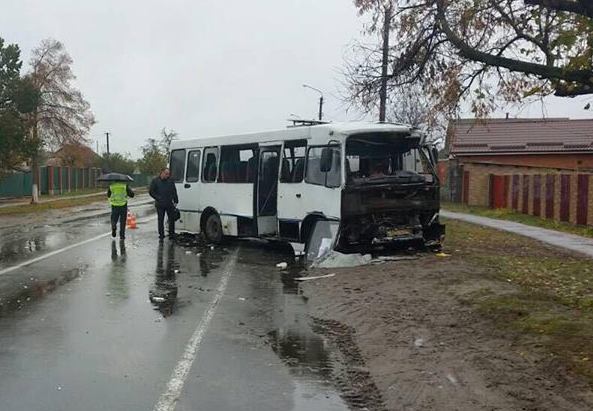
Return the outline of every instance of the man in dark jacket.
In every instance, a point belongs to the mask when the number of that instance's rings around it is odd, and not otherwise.
[[[161,170],[160,175],[152,180],[149,191],[150,196],[155,199],[158,218],[158,227],[159,239],[164,239],[164,218],[166,212],[169,224],[169,238],[175,238],[175,208],[178,202],[178,198],[175,184],[170,178],[170,170],[167,168]]]

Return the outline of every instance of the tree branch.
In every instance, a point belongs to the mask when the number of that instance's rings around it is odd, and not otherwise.
[[[593,72],[589,70],[573,70],[512,59],[483,52],[475,49],[468,44],[453,31],[446,20],[444,0],[437,0],[437,21],[447,38],[463,57],[473,61],[480,62],[488,66],[496,66],[505,68],[511,71],[534,75],[544,78],[560,80],[578,84],[589,87],[593,87]],[[567,88],[564,92],[568,92]]]
[[[578,14],[586,17],[593,18],[593,3],[589,0],[524,0],[525,4],[535,6],[540,6],[554,10],[568,12]]]

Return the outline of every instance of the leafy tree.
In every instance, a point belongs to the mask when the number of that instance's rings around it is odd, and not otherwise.
[[[396,40],[389,50],[389,87],[391,91],[417,83],[431,99],[433,112],[454,112],[460,99],[467,99],[477,117],[488,115],[499,103],[516,103],[553,94],[566,97],[593,93],[593,2],[584,0],[353,0],[360,13],[371,16],[371,21],[366,28],[368,33],[381,34],[382,27],[380,23],[387,10],[392,8],[391,35]],[[375,101],[381,85],[381,50],[377,47],[359,47],[358,59],[347,63],[349,93],[359,104],[368,109]]]
[[[4,40],[0,37],[0,174],[13,169],[24,163],[31,154],[32,148],[27,136],[27,131],[24,114],[31,112],[36,105],[38,96],[29,79],[20,77],[20,71],[22,64],[20,57],[20,51],[17,45],[4,45]]]
[[[97,165],[101,167],[104,171],[109,172],[115,172],[129,175],[133,174],[136,168],[136,161],[132,159],[129,154],[111,153],[107,158],[107,156],[100,160]]]
[[[32,141],[37,145],[38,150],[33,156],[32,160],[34,180],[32,190],[32,201],[36,203],[38,196],[38,190],[37,171],[39,166],[38,157],[39,149],[46,147],[53,149],[72,143],[85,143],[87,133],[95,121],[88,102],[84,98],[82,94],[72,83],[75,79],[71,66],[73,61],[61,42],[52,39],[42,40],[39,47],[32,51],[30,79],[35,88],[39,91],[39,104],[29,117],[29,123]]]
[[[142,152],[142,158],[138,162],[139,168],[142,173],[150,175],[157,175],[162,168],[166,167],[168,160],[168,155],[171,142],[177,137],[177,133],[172,130],[167,131],[167,128],[162,128],[160,139],[150,138],[146,140],[146,144],[141,148]]]

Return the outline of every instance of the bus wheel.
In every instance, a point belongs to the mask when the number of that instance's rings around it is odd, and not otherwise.
[[[206,239],[210,242],[217,244],[221,243],[223,235],[222,226],[220,218],[217,213],[213,213],[208,216],[205,224],[205,228],[204,232]]]

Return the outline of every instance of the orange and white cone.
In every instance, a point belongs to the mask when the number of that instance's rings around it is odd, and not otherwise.
[[[137,227],[136,217],[135,214],[131,214],[131,218],[129,226],[130,229],[136,229]]]

